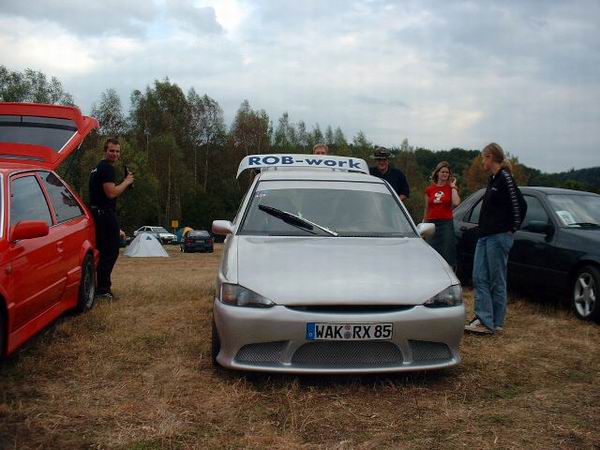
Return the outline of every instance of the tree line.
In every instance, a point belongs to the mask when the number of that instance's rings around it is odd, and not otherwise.
[[[303,121],[292,123],[287,112],[274,122],[265,111],[253,109],[247,99],[242,102],[231,125],[225,125],[223,111],[217,101],[206,94],[200,96],[193,87],[186,92],[167,78],[130,94],[130,110],[125,112],[119,97],[114,89],[107,89],[93,106],[91,114],[99,120],[100,128],[89,136],[82,146],[60,169],[61,174],[79,193],[84,199],[88,198],[88,174],[103,156],[102,147],[106,137],[120,137],[123,159],[117,170],[124,174],[124,164],[136,173],[135,188],[119,199],[118,206],[122,226],[128,233],[143,225],[162,225],[170,228],[171,220],[178,220],[180,226],[209,229],[213,219],[233,217],[251,180],[248,174],[235,178],[238,164],[247,154],[282,153],[310,153],[314,144],[323,142],[329,146],[332,154],[359,157],[369,161],[374,145],[361,130],[349,141],[340,127],[327,126],[323,131],[318,123],[310,127]],[[478,150],[454,149],[436,152],[423,148],[413,148],[406,138],[400,145],[389,148],[393,154],[392,164],[406,173],[411,189],[411,196],[406,202],[408,210],[416,221],[421,221],[423,212],[423,194],[435,165],[442,160],[448,161],[458,177],[463,197],[485,185],[487,176],[482,169]],[[0,65],[0,101],[73,104],[73,97],[64,91],[59,80],[29,69],[19,74]],[[519,184],[552,185],[591,190],[599,188],[586,182],[544,173],[520,164],[516,156],[511,156],[515,178]]]

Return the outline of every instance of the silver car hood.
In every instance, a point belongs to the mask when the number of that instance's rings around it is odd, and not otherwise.
[[[232,236],[231,249],[237,253],[237,282],[281,305],[323,305],[332,304],[409,305],[421,304],[436,294],[458,281],[442,258],[424,241],[418,238],[380,238],[278,237]]]

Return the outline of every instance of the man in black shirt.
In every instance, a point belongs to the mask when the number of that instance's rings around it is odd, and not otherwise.
[[[370,174],[379,178],[383,179],[389,183],[400,198],[403,201],[409,197],[410,189],[406,178],[403,172],[390,166],[390,161],[391,153],[386,149],[381,147],[377,147],[372,158],[376,160],[376,167],[370,167]]]
[[[115,174],[114,163],[120,158],[120,142],[114,138],[108,138],[104,146],[104,158],[90,174],[89,186],[90,204],[95,219],[97,247],[100,253],[100,257],[97,272],[97,287],[96,294],[110,299],[114,298],[111,288],[111,274],[119,254],[120,229],[116,214],[116,205],[117,199],[134,181],[133,173],[129,172],[124,180],[119,184],[115,183]]]

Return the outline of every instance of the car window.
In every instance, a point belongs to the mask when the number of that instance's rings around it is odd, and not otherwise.
[[[414,231],[403,211],[386,186],[378,183],[315,182],[311,181],[302,182],[268,181],[260,182],[249,205],[247,214],[241,227],[240,234],[300,236],[312,236],[312,232],[291,225],[259,209],[259,205],[269,206],[293,214],[336,232],[341,236],[365,236],[382,237],[415,236]]]
[[[467,222],[477,224],[479,223],[479,218],[482,205],[482,200],[484,199],[480,199],[472,210],[468,218],[467,217]]]
[[[45,221],[49,226],[53,224],[49,208],[40,186],[36,177],[32,175],[17,178],[12,181],[11,186],[10,211],[10,223],[11,227],[22,221],[29,220],[34,220]]]
[[[0,115],[0,141],[5,142],[41,145],[48,147],[55,151],[61,150],[66,143],[72,138],[77,131],[77,127],[74,121],[68,119],[52,118],[47,117]]]
[[[46,190],[48,191],[56,213],[58,223],[64,222],[76,217],[82,216],[84,213],[78,202],[71,193],[57,176],[50,172],[42,172],[40,175],[45,184]]]
[[[549,223],[549,217],[543,207],[542,203],[536,198],[532,196],[528,195],[524,195],[524,198],[527,204],[527,212],[525,217],[521,225],[521,229],[526,229],[532,222],[545,223]]]
[[[201,230],[199,231],[190,231],[188,234],[188,236],[193,237],[210,237],[210,235],[207,231],[203,231]]]
[[[165,228],[161,227],[156,227],[152,230],[157,233],[168,233],[168,232]]]
[[[567,194],[565,195],[550,195],[547,197],[550,205],[564,226],[579,228],[591,225],[597,226],[600,225],[600,196],[590,195]]]

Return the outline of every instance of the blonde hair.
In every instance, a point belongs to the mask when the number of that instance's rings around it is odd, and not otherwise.
[[[505,152],[499,144],[495,143],[491,143],[486,145],[482,151],[482,155],[491,155],[493,161],[499,163],[502,169],[504,169],[512,174],[512,165],[510,161],[506,156]]]
[[[319,148],[323,148],[325,150],[325,154],[329,155],[329,149],[327,145],[323,143],[318,143],[314,145],[312,151],[314,155],[315,151]]]
[[[453,173],[448,162],[449,161],[441,161],[441,162],[437,164],[437,165],[432,173],[431,178],[434,183],[438,182],[439,175],[439,171],[443,168],[447,168],[449,171],[449,176],[448,180],[449,180],[453,177]]]

